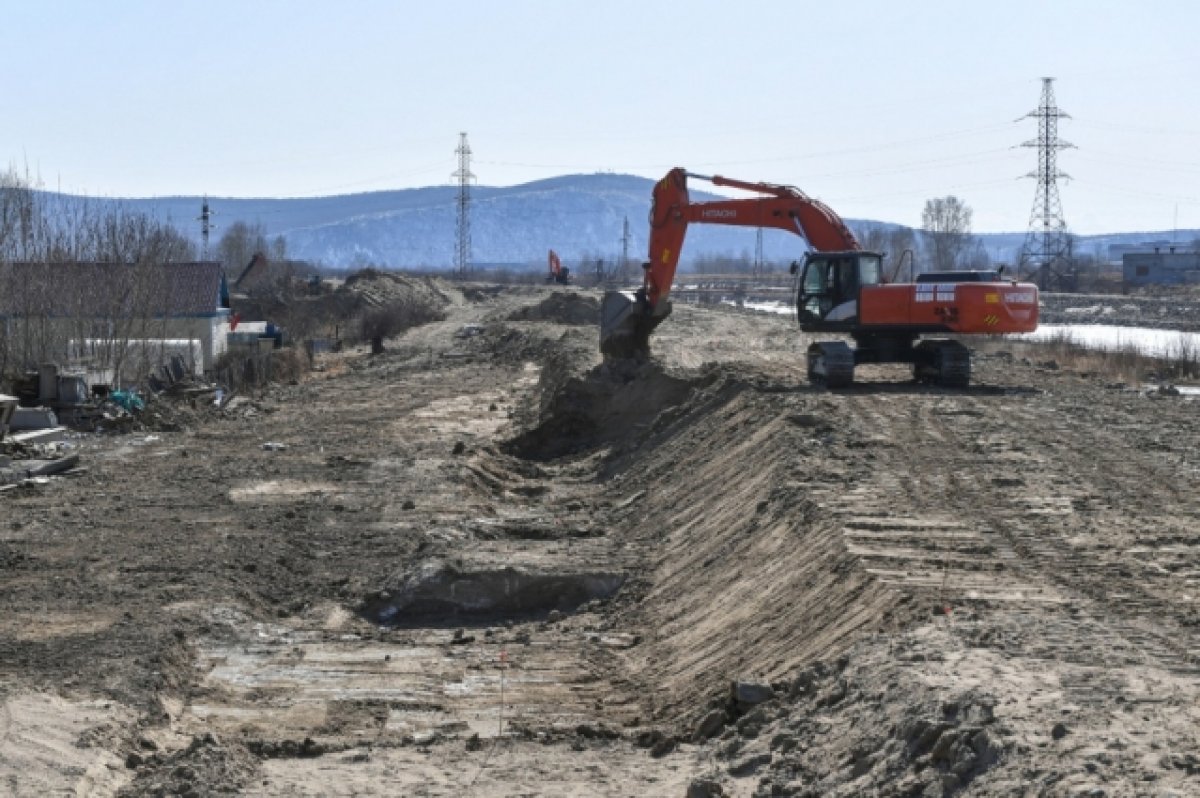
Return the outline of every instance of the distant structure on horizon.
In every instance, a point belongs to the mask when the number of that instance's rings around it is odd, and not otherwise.
[[[1038,122],[1038,138],[1022,143],[1023,147],[1036,147],[1038,152],[1038,168],[1025,176],[1037,179],[1037,186],[1028,230],[1018,261],[1019,273],[1030,277],[1045,290],[1072,290],[1074,278],[1071,262],[1070,241],[1058,191],[1057,179],[1070,177],[1057,169],[1057,152],[1075,146],[1058,138],[1058,120],[1072,118],[1057,107],[1053,87],[1054,77],[1044,77],[1041,98],[1038,108],[1021,118],[1036,118]]]
[[[1167,246],[1165,253],[1162,247],[1155,246],[1152,252],[1139,252],[1127,253],[1122,256],[1122,268],[1124,284],[1128,287],[1151,285],[1193,285],[1200,284],[1200,253],[1184,251],[1185,247]]]
[[[468,143],[466,132],[461,132],[459,145],[455,152],[458,156],[458,169],[451,176],[457,178],[459,187],[457,205],[456,230],[456,254],[455,269],[461,275],[467,274],[470,269],[471,251],[470,220],[470,186],[475,177],[470,170],[471,150]]]
[[[217,213],[211,210],[207,196],[205,196],[202,203],[202,209],[201,214],[197,219],[201,224],[201,237],[202,241],[201,260],[208,260],[210,235],[211,229],[216,226],[212,224],[211,217]]]

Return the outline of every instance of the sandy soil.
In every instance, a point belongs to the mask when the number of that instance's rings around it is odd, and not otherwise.
[[[1042,365],[1022,351],[979,354],[974,386],[960,392],[915,385],[901,367],[862,367],[856,387],[832,393],[807,386],[802,355],[808,341],[785,319],[682,307],[656,332],[654,360],[633,366],[602,365],[588,314],[597,298],[576,289],[445,290],[447,320],[408,332],[378,358],[355,352],[329,357],[311,379],[238,402],[226,413],[196,413],[182,431],[81,439],[86,473],[0,494],[0,795],[789,796],[1186,796],[1200,794],[1200,457],[1200,404]]]

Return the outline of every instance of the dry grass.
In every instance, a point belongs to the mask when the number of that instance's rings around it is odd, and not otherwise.
[[[1012,341],[1001,339],[989,341],[979,348],[985,351],[1009,350],[1028,358],[1036,363],[1052,361],[1060,368],[1076,372],[1097,374],[1132,384],[1139,384],[1146,381],[1157,382],[1200,379],[1200,349],[1186,339],[1180,340],[1166,356],[1155,356],[1142,353],[1132,344],[1106,349],[1093,349],[1080,344],[1064,330],[1043,341]]]
[[[311,366],[308,355],[294,346],[262,352],[249,348],[232,348],[219,358],[215,366],[215,371],[218,382],[235,392],[258,388],[271,383],[298,382],[306,375]]]

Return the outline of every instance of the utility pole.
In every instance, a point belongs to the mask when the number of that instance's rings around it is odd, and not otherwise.
[[[459,145],[455,152],[458,157],[458,169],[452,175],[458,182],[459,187],[457,205],[456,232],[456,256],[455,267],[460,276],[465,276],[470,269],[471,251],[470,222],[470,186],[475,177],[470,170],[471,150],[468,143],[466,132],[461,132]]]
[[[1069,261],[1069,239],[1058,190],[1057,179],[1070,177],[1057,169],[1056,159],[1058,151],[1075,146],[1058,138],[1058,121],[1072,118],[1057,107],[1053,87],[1054,77],[1044,77],[1041,98],[1038,108],[1021,118],[1036,118],[1038,122],[1038,138],[1025,142],[1020,146],[1038,149],[1038,169],[1025,176],[1037,179],[1037,187],[1028,230],[1020,255],[1018,271],[1033,277],[1042,288],[1062,290],[1073,288],[1070,284],[1072,275],[1065,274]]]
[[[629,253],[629,249],[631,241],[631,235],[628,217],[625,215],[623,224],[622,247],[622,253],[620,265],[620,279],[623,280],[627,279],[628,273]]]
[[[211,210],[208,201],[207,196],[205,196],[202,205],[202,214],[196,219],[201,221],[202,249],[201,254],[201,260],[207,261],[209,255],[209,246],[210,232],[216,225],[211,223],[211,217],[217,213]]]

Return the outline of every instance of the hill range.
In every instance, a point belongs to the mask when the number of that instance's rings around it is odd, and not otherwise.
[[[218,224],[213,241],[235,221],[261,225],[268,237],[285,236],[289,256],[340,269],[373,265],[396,268],[449,269],[455,261],[457,186],[446,185],[312,198],[207,198]],[[647,248],[647,221],[653,180],[631,175],[603,173],[559,176],[508,187],[472,187],[470,224],[472,263],[479,267],[544,268],[547,250],[554,248],[568,265],[601,258],[612,264],[621,256],[624,225],[629,220],[629,259],[640,262]],[[703,255],[752,259],[756,243],[755,229],[697,225],[690,229],[682,266]],[[203,198],[194,196],[104,200],[169,221],[199,243],[199,215]],[[1188,243],[1200,237],[1200,230],[1121,233],[1078,237],[1079,251],[1108,258],[1116,249],[1169,244],[1172,239]],[[801,257],[804,242],[781,231],[765,230],[762,253],[768,262],[787,262]],[[994,262],[1014,263],[1026,233],[1022,232],[977,234]],[[887,222],[850,218],[845,221],[857,232],[873,225],[896,226]],[[692,190],[693,200],[722,199],[718,195]]]

